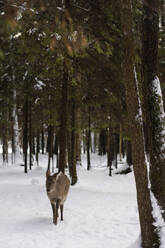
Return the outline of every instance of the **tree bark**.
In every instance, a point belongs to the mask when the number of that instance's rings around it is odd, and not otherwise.
[[[122,123],[120,123],[120,130],[119,143],[119,149],[120,161],[122,161]]]
[[[119,138],[118,134],[115,133],[113,136],[113,142],[114,150],[113,148],[114,153],[114,157],[113,158],[115,163],[115,167],[117,170],[118,165],[117,154],[118,156],[119,146],[119,141],[118,136]]]
[[[59,143],[59,135],[57,131],[55,135],[54,149],[54,153],[56,156],[56,168],[60,167],[59,166],[58,162],[58,158],[59,154],[58,155]]]
[[[127,163],[130,167],[133,163],[132,162],[132,145],[130,140],[127,140]]]
[[[29,113],[28,106],[28,96],[26,96],[26,100],[24,106],[24,123],[23,138],[23,143],[24,159],[24,172],[26,173],[28,172],[28,168],[27,164],[28,160],[28,153],[27,155],[28,149],[28,118],[29,120],[28,115],[28,111]]]
[[[91,138],[91,113],[90,106],[88,106],[88,125],[86,138],[87,140],[86,144],[87,154],[87,170],[90,170],[91,168],[90,153]]]
[[[32,112],[31,99],[29,102],[29,168],[31,171],[33,163],[32,162]]]
[[[49,125],[48,130],[48,170],[50,170],[51,160],[52,162],[52,172],[54,172],[53,155],[53,142],[54,138],[53,137],[54,135],[53,130],[53,126],[51,125]]]
[[[114,153],[113,140],[113,135],[112,131],[111,118],[109,121],[108,139],[108,149],[107,153],[109,172],[109,176],[112,176],[112,166]]]
[[[77,121],[77,125],[76,138],[76,160],[80,166],[81,164],[81,117],[80,106],[77,106],[76,116],[78,117],[76,117]]]
[[[44,154],[45,148],[45,140],[44,133],[44,129],[42,126],[41,138],[41,142],[42,154]]]
[[[36,140],[36,160],[38,166],[39,164],[39,159],[40,145],[40,133],[38,128],[37,127]]]
[[[3,156],[3,163],[5,163],[3,164],[8,163],[8,124],[7,126],[8,118],[8,112],[5,106],[3,108],[3,118],[4,118],[2,122],[3,122],[2,127],[3,131],[2,132],[2,140],[3,146],[2,145],[3,150],[2,148]]]
[[[164,167],[165,163],[165,146],[164,148],[165,140],[165,117],[160,83],[158,77],[158,41],[159,19],[159,1],[155,0],[150,1],[146,0],[143,3],[143,35],[142,39],[143,47],[143,73],[144,79],[143,86],[145,113],[146,118],[148,139],[149,147],[150,169],[151,189],[155,196],[158,201],[158,203],[162,210],[162,215],[165,221],[165,171]]]
[[[76,184],[77,180],[77,176],[76,159],[76,134],[77,130],[75,129],[77,129],[76,122],[76,104],[74,99],[72,99],[71,114],[72,118],[71,116],[71,167],[72,171],[71,184],[72,185]]]
[[[13,120],[13,153],[14,163],[17,163],[18,161],[18,159],[20,155],[19,152],[20,154],[19,147],[19,133],[18,118],[17,112],[16,101],[16,90],[14,87],[13,92],[13,102],[14,100],[13,106],[13,110],[12,114]]]
[[[62,95],[61,99],[60,118],[60,123],[59,140],[59,171],[65,172],[66,162],[66,153],[67,135],[67,124],[68,106],[68,71],[65,60],[64,62],[64,74],[62,84]]]
[[[131,0],[126,0],[122,5],[122,17],[123,39],[123,44],[125,53],[124,56],[123,69],[125,82],[126,94],[127,110],[129,115],[130,131],[131,133],[133,162],[135,178],[137,193],[137,199],[141,231],[142,245],[143,248],[159,247],[159,239],[156,228],[153,225],[154,220],[152,214],[152,208],[149,189],[148,188],[148,183],[147,166],[145,156],[144,144],[143,123],[141,113],[141,108],[139,100],[138,91],[138,87],[137,82],[135,77],[134,64],[135,60],[134,49],[134,44],[132,30],[132,23],[131,4]]]
[[[103,127],[100,131],[99,142],[99,155],[105,155],[106,153],[106,129],[103,129]]]

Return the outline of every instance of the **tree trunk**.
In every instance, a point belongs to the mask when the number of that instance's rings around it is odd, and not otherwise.
[[[19,133],[18,118],[16,104],[16,90],[14,87],[13,92],[13,102],[14,100],[13,109],[12,115],[13,119],[13,155],[14,163],[18,164],[19,159],[18,159],[20,155],[19,142]]]
[[[90,170],[91,168],[90,154],[90,150],[91,136],[91,118],[90,114],[91,116],[90,109],[90,105],[88,108],[88,125],[86,138],[87,140],[87,145],[86,143],[87,149],[87,170]]]
[[[77,125],[76,138],[76,160],[80,166],[81,164],[81,117],[80,106],[77,106],[76,114],[77,118],[76,116],[77,121]]]
[[[68,71],[65,60],[64,62],[64,75],[62,85],[62,95],[61,99],[60,118],[60,123],[59,140],[59,171],[65,172],[66,162],[66,153],[67,135],[67,123],[68,101]]]
[[[32,155],[33,157],[32,152],[32,112],[31,99],[29,102],[29,168],[31,171],[33,163],[32,162]]]
[[[44,154],[45,150],[45,142],[44,133],[44,129],[42,126],[41,139],[41,144],[42,154]]]
[[[36,160],[38,166],[39,164],[39,159],[40,145],[40,133],[38,128],[37,127],[36,141]]]
[[[3,122],[4,122],[2,126],[3,130],[2,135],[2,141],[3,147],[2,145],[3,150],[2,148],[3,156],[3,162],[4,164],[8,163],[8,132],[7,121],[8,123],[7,118],[7,113],[6,108],[3,114],[4,119]]]
[[[165,116],[162,96],[160,84],[158,77],[158,71],[157,67],[158,63],[158,37],[159,15],[159,5],[157,0],[144,0],[143,3],[144,18],[143,19],[143,62],[144,88],[145,114],[146,112],[147,131],[149,143],[150,173],[151,185],[151,189],[155,196],[158,201],[158,203],[162,210],[162,215],[165,221],[165,171],[164,167],[165,163],[165,146],[164,148],[165,140]]]
[[[114,154],[113,158],[114,160],[116,170],[118,166],[117,154],[118,156],[119,146],[119,139],[117,138],[119,138],[118,134],[114,134],[113,137],[113,145],[114,149],[113,150]]]
[[[113,157],[114,153],[113,140],[112,128],[111,123],[111,118],[109,121],[108,139],[108,150],[107,154],[109,171],[109,176],[112,176],[112,169]]]
[[[119,143],[119,149],[120,161],[122,161],[122,125],[120,122],[120,130]]]
[[[83,134],[82,134],[83,136],[82,140],[83,138],[83,153],[85,154],[86,153],[86,149],[87,143],[86,145],[87,137],[87,131],[83,130]]]
[[[26,173],[28,172],[28,168],[27,164],[28,160],[28,153],[27,155],[28,149],[28,111],[29,113],[28,106],[28,96],[26,96],[26,100],[24,106],[24,123],[23,138],[23,143],[24,159],[24,172]]]
[[[33,128],[32,135],[32,154],[35,155],[36,154],[35,143],[35,137],[36,139],[35,134],[35,130]]]
[[[99,143],[99,155],[105,155],[106,153],[106,129],[102,129],[100,130]]]
[[[128,165],[131,166],[133,164],[132,161],[132,148],[131,141],[128,140],[127,143],[127,160],[126,160]]]
[[[94,132],[94,151],[92,152],[96,153],[97,148],[98,144],[97,146],[98,139],[97,134],[98,133]]]
[[[8,163],[8,149],[7,134],[7,130],[5,129],[3,129],[3,141],[2,139],[3,145],[3,151],[2,149],[3,153],[3,162],[4,164]]]
[[[134,44],[132,30],[132,23],[131,4],[131,0],[126,0],[122,5],[122,17],[123,39],[123,44],[125,53],[124,56],[123,69],[125,81],[127,109],[129,116],[130,129],[132,144],[132,148],[133,162],[135,178],[137,193],[137,198],[139,214],[140,224],[141,229],[142,247],[144,248],[159,247],[159,238],[157,233],[157,229],[153,225],[154,220],[152,214],[152,209],[149,189],[148,188],[147,166],[145,156],[143,133],[143,123],[141,115],[141,108],[139,100],[138,91],[138,87],[137,82],[135,77],[134,64]]]
[[[71,114],[72,118],[71,116],[71,161],[72,175],[71,180],[72,178],[71,185],[72,185],[76,184],[77,180],[77,176],[76,159],[76,133],[77,129],[76,122],[77,122],[76,117],[76,104],[74,99],[72,99]]]
[[[59,166],[58,161],[58,156],[59,142],[59,135],[57,131],[55,135],[54,147],[54,151],[53,152],[56,156],[56,168],[60,167]]]
[[[53,130],[53,126],[51,125],[49,125],[48,130],[48,170],[50,170],[50,166],[52,161],[52,172],[54,172],[53,156],[53,142],[54,138],[53,135],[54,137]]]
[[[70,178],[72,178],[72,168],[71,153],[71,124],[68,119],[68,125],[67,140],[67,147],[68,157],[67,155],[68,161],[68,165]]]

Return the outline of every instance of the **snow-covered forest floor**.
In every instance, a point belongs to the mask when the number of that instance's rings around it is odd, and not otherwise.
[[[139,225],[135,185],[133,173],[125,175],[116,175],[114,169],[112,178],[108,176],[108,170],[106,166],[106,157],[102,157],[92,154],[91,160],[92,167],[91,171],[86,171],[86,158],[84,154],[82,157],[82,166],[78,166],[78,175],[79,181],[75,186],[71,186],[67,201],[64,207],[64,222],[58,221],[57,227],[52,222],[52,210],[45,189],[45,174],[47,163],[47,155],[40,155],[40,162],[39,166],[33,166],[33,169],[27,174],[23,174],[23,167],[14,165],[4,165],[0,164],[0,248],[52,248],[100,248],[104,247],[117,248],[134,248],[139,246],[135,241],[139,235]],[[119,166],[120,168],[124,166],[124,160]]]

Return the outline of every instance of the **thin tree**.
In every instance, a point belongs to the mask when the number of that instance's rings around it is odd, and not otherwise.
[[[66,162],[66,155],[67,137],[67,121],[68,103],[68,70],[65,60],[64,63],[64,68],[62,86],[62,95],[61,100],[60,117],[60,123],[59,140],[59,171],[65,172]]]

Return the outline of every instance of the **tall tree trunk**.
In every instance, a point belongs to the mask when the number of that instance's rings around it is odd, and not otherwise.
[[[60,167],[59,166],[58,162],[58,158],[59,154],[58,155],[59,143],[59,135],[57,131],[55,135],[54,147],[54,151],[53,152],[56,156],[56,168]]]
[[[26,100],[24,106],[24,123],[23,138],[23,143],[24,159],[24,172],[27,173],[28,171],[27,160],[28,162],[28,153],[27,155],[28,149],[28,111],[29,113],[28,108],[28,96],[26,96]]]
[[[87,137],[87,131],[83,130],[83,135],[82,133],[83,139],[82,137],[83,143],[83,153],[85,154],[86,153],[86,149],[87,143],[86,145]]]
[[[36,139],[34,130],[33,128],[32,135],[32,154],[35,155],[36,154],[35,143],[35,137]]]
[[[106,153],[106,129],[101,128],[103,129],[100,130],[100,133],[99,142],[100,140],[99,145],[99,155],[105,155]]]
[[[7,128],[3,129],[3,138],[2,136],[3,148],[2,150],[3,154],[3,162],[4,164],[8,163],[8,148],[7,133],[7,129],[5,129]]]
[[[97,147],[97,143],[98,139],[97,134],[98,133],[94,132],[94,142],[93,140],[94,144],[93,152],[96,153]]]
[[[122,161],[122,123],[120,123],[120,130],[119,143],[119,151],[120,161]]]
[[[39,164],[39,159],[40,145],[40,133],[38,128],[37,127],[36,140],[36,160],[38,166]]]
[[[165,115],[164,110],[160,82],[159,83],[157,64],[158,66],[158,37],[159,15],[159,1],[155,0],[144,0],[143,3],[143,17],[144,15],[143,22],[143,59],[144,89],[145,109],[147,126],[147,130],[149,143],[150,173],[151,185],[151,189],[155,196],[158,201],[158,203],[162,210],[162,215],[165,221],[165,170],[164,168],[165,162]]]
[[[3,122],[2,127],[2,141],[3,147],[2,145],[3,150],[2,148],[3,156],[3,162],[4,164],[8,163],[8,124],[7,126],[8,121],[8,117],[7,114],[8,116],[7,112],[8,112],[5,106],[4,105],[3,114],[3,118],[4,118],[2,122]]]
[[[44,133],[44,129],[42,126],[41,139],[41,144],[42,154],[44,154],[45,148],[45,140]]]
[[[90,106],[88,106],[88,125],[86,138],[87,140],[87,145],[86,143],[87,149],[87,170],[90,170],[91,168],[90,153],[91,136],[91,113]]]
[[[13,155],[14,163],[16,163],[17,164],[19,160],[20,153],[19,144],[19,134],[18,117],[17,113],[16,100],[16,90],[14,87],[13,92],[13,102],[14,100],[13,107],[12,115],[13,121]]]
[[[112,126],[111,121],[112,123],[111,119],[109,119],[109,123],[108,138],[108,149],[107,154],[108,158],[107,156],[108,162],[109,172],[109,176],[112,176],[112,166],[114,153],[113,140]]]
[[[127,162],[127,163],[130,167],[132,164],[132,145],[130,140],[127,140],[127,151],[126,149],[127,155],[127,160],[126,158]]]
[[[71,124],[69,120],[68,119],[68,124],[67,139],[67,149],[68,157],[67,155],[68,161],[68,165],[70,178],[72,178],[72,168],[71,153]]]
[[[76,160],[80,166],[81,164],[81,113],[79,103],[76,110],[77,127],[76,136]]]
[[[76,104],[74,99],[72,99],[72,105],[71,109],[72,107],[71,114],[72,117],[71,122],[71,161],[72,175],[71,179],[72,179],[71,183],[72,185],[76,184],[77,180],[77,176],[76,159],[76,134],[77,130],[75,129],[77,129],[76,122],[77,122],[76,117]]]
[[[29,102],[29,168],[31,171],[33,163],[32,160],[32,155],[33,157],[32,152],[32,112],[31,99]]]
[[[123,44],[125,53],[124,56],[123,69],[125,81],[127,109],[128,110],[130,127],[131,134],[133,158],[133,162],[135,178],[137,193],[137,198],[140,222],[142,243],[143,248],[159,247],[159,238],[157,233],[157,229],[153,225],[154,220],[152,214],[152,208],[149,189],[148,188],[148,181],[147,166],[145,156],[143,133],[142,119],[141,114],[141,108],[139,100],[138,91],[138,87],[137,82],[135,77],[134,66],[134,44],[132,30],[132,23],[131,4],[131,0],[125,0],[122,4],[122,17],[123,39]]]
[[[60,116],[60,120],[59,143],[59,171],[65,172],[66,162],[66,153],[67,135],[67,124],[68,106],[68,71],[66,63],[66,61],[64,61],[64,73],[62,85],[62,94],[61,101]]]
[[[113,140],[114,152],[114,156],[115,168],[119,167],[118,166],[118,162],[117,157],[119,148],[119,144],[118,140],[119,142],[118,136],[119,135],[115,133],[113,136]]]
[[[48,130],[48,170],[50,170],[50,166],[52,161],[52,172],[54,172],[54,167],[53,160],[54,162],[53,157],[53,142],[54,138],[53,135],[54,137],[53,130],[53,126],[51,125],[49,125]]]
[[[67,150],[67,142],[68,116],[68,75],[67,60],[65,57],[63,64],[63,76],[62,85],[61,98],[60,121],[59,140],[59,167],[58,169],[64,173],[65,173],[66,161],[66,157],[67,153],[66,148]],[[64,0],[65,15],[65,19],[67,26],[67,28],[69,28],[68,13],[70,6],[70,0]]]

